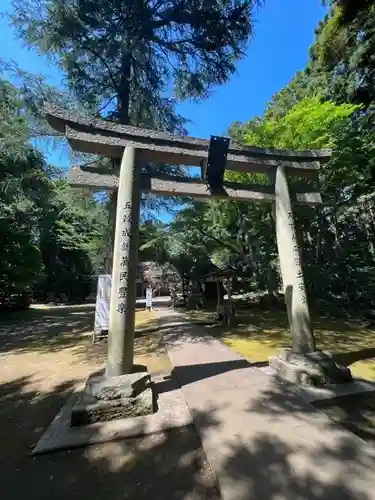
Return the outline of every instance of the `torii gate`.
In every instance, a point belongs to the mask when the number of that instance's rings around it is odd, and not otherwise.
[[[292,203],[315,205],[322,203],[320,193],[300,191],[290,193],[287,176],[311,177],[316,176],[321,162],[327,161],[332,153],[328,150],[290,151],[252,147],[229,146],[229,140],[211,137],[211,141],[189,137],[180,137],[157,131],[121,125],[98,119],[90,119],[50,105],[46,110],[48,122],[56,130],[65,135],[72,148],[81,152],[96,154],[121,160],[120,170],[101,169],[97,167],[71,167],[68,176],[69,184],[74,187],[118,191],[112,277],[112,289],[108,333],[107,378],[130,373],[133,365],[133,354],[140,201],[140,191],[146,191],[159,195],[205,198],[214,197],[239,201],[274,203],[277,244],[292,340],[292,349],[285,350],[283,356],[270,358],[270,363],[284,376],[291,380],[299,382],[334,381],[346,381],[351,379],[349,370],[336,365],[328,354],[317,352],[311,326],[305,286],[296,235],[292,207]],[[148,162],[200,166],[205,175],[201,180],[189,177],[151,176],[141,173],[142,166]],[[241,172],[262,172],[268,174],[269,185],[222,182],[225,169]]]

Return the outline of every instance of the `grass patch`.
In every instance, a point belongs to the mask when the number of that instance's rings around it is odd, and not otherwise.
[[[154,321],[156,317],[156,316],[155,312],[151,311],[143,310],[136,310],[135,315],[135,326],[142,326]]]
[[[239,310],[237,314],[238,325],[230,328],[221,326],[208,327],[210,334],[218,338],[231,348],[252,362],[258,362],[267,361],[269,356],[277,353],[281,348],[290,346],[291,340],[286,311],[271,309],[266,311],[255,308],[247,310]],[[313,317],[312,322],[318,349],[323,349],[334,353],[338,362],[350,367],[354,376],[370,380],[375,380],[375,330],[367,328],[360,322],[324,317]],[[196,321],[207,321],[216,314],[212,311],[189,311],[185,313],[187,318]]]

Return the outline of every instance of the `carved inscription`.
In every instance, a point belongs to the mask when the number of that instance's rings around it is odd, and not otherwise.
[[[288,212],[288,223],[292,231],[293,251],[293,258],[295,265],[297,269],[296,280],[296,285],[302,293],[302,303],[306,304],[307,300],[303,275],[301,268],[301,263],[299,249],[296,236],[293,216],[292,212]]]
[[[122,218],[122,220],[124,223],[128,223],[131,224],[131,215],[129,214],[124,214]]]
[[[117,312],[124,314],[127,310],[128,281],[128,273],[129,261],[128,252],[130,248],[131,224],[132,220],[131,213],[131,202],[126,202],[123,207],[121,217],[122,221],[125,225],[122,230],[121,235],[120,252],[121,250],[120,264],[119,287],[117,293],[118,304],[117,308]]]

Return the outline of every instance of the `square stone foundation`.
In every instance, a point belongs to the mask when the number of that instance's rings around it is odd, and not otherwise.
[[[82,394],[77,402],[72,409],[70,423],[73,427],[120,419],[149,415],[155,412],[155,403],[150,375],[145,368],[139,367],[132,373],[114,377],[107,377],[104,375],[92,375],[87,381]]]
[[[339,384],[352,382],[352,376],[349,368],[337,364],[330,353],[322,351],[318,351],[304,354],[300,353],[296,353],[290,349],[283,349],[279,356],[273,356],[269,357],[269,365],[275,370],[277,375],[281,378],[298,385],[319,387],[329,384]]]
[[[156,399],[155,410],[152,414],[130,418],[115,418],[109,421],[98,421],[90,425],[72,426],[71,421],[72,409],[78,405],[83,398],[85,385],[77,387],[76,391],[66,402],[42,436],[33,450],[31,455],[36,455],[113,441],[164,432],[171,429],[193,425],[193,420],[180,386],[175,376],[171,374],[152,376],[152,390]]]

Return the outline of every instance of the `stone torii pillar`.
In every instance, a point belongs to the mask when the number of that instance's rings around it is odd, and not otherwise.
[[[276,171],[275,180],[275,216],[276,234],[283,288],[289,320],[292,342],[292,350],[296,353],[311,353],[316,351],[315,341],[312,330],[302,267],[300,257],[300,253],[295,229],[294,218],[290,199],[287,176],[284,167],[278,167]]]
[[[137,150],[132,146],[127,146],[124,151],[120,169],[117,202],[112,278],[112,293],[110,305],[108,336],[108,349],[106,373],[108,377],[117,376],[131,372],[133,365],[134,331],[135,317],[136,285],[138,258],[139,221],[140,209],[140,165],[137,165]]]
[[[283,350],[279,356],[271,356],[268,363],[276,370],[277,374],[294,383],[299,383],[305,385],[323,385],[327,383],[339,383],[352,381],[350,369],[337,364],[330,353],[316,350],[316,346],[311,324],[307,296],[296,233],[293,213],[288,184],[287,175],[284,166],[279,166],[268,179],[275,182],[275,208],[274,212],[278,252],[284,292],[292,341],[292,348]]]

